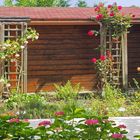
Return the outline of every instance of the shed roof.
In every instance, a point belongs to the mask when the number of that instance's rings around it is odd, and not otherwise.
[[[27,17],[31,18],[32,21],[59,21],[59,22],[63,20],[64,21],[79,21],[90,21],[91,17],[97,16],[94,10],[94,8],[71,8],[73,7],[65,8],[61,8],[55,7],[51,8],[45,7],[0,7],[0,17]],[[122,13],[127,14],[131,13],[135,15],[135,18],[132,20],[136,21],[138,19],[140,19],[140,8],[132,7],[125,7],[124,9],[123,7]]]

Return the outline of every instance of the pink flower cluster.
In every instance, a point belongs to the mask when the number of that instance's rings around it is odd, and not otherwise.
[[[64,114],[64,112],[60,111],[59,112],[55,112],[55,116],[63,116]]]
[[[126,126],[127,125],[122,124],[117,127],[122,128],[124,128],[125,130]]]
[[[90,125],[94,125],[99,123],[100,122],[96,119],[89,119],[85,121],[85,124]]]
[[[21,121],[17,118],[13,118],[8,121],[10,123],[19,123]]]
[[[101,61],[105,61],[106,60],[106,56],[102,55],[101,54],[100,59]],[[93,58],[92,57],[91,62],[96,63],[97,61],[97,59],[96,58]]]
[[[115,133],[116,134],[112,134],[111,137],[117,139],[121,139],[125,136],[123,134]]]
[[[40,126],[44,126],[51,125],[51,122],[47,120],[41,122],[37,125]]]
[[[96,16],[96,20],[100,21],[101,20],[106,16],[104,15],[101,13],[100,14],[102,7],[105,5],[101,3],[96,7],[95,8],[94,10],[99,14]],[[107,8],[109,8],[105,10],[108,12],[109,10],[110,12],[109,16],[111,17],[115,16],[115,14],[112,10],[112,9],[115,4],[113,5],[108,5]],[[117,6],[118,11],[122,10],[122,6]]]

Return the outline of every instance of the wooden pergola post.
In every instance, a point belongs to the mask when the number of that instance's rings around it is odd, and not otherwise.
[[[128,57],[127,53],[128,55],[127,48],[127,31],[123,33],[121,39],[123,40],[121,40],[122,54],[122,81],[123,87],[125,90],[128,89]]]

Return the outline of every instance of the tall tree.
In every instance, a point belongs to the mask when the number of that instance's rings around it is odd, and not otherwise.
[[[70,6],[69,1],[70,0],[59,0],[58,5],[56,6],[61,7],[69,7]]]
[[[77,5],[79,7],[87,7],[87,3],[83,0],[78,0]]]
[[[4,2],[5,7],[6,6],[10,6],[14,5],[17,6],[32,7],[68,7],[69,5],[69,0],[15,0],[15,2],[14,2],[11,0],[4,0],[7,1],[11,1],[12,4],[11,5],[7,2]]]
[[[13,4],[12,0],[4,0],[4,5],[7,6],[13,6]]]

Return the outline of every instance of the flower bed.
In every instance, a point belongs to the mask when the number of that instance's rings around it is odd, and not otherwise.
[[[65,140],[73,140],[71,139],[79,140],[83,139],[92,140],[97,139],[110,140],[119,139],[123,140],[127,140],[127,138],[125,134],[127,134],[127,131],[125,130],[126,126],[124,125],[119,125],[117,126],[114,121],[109,120],[108,117],[90,116],[91,115],[86,116],[84,112],[84,110],[83,110],[78,109],[74,110],[73,114],[69,116],[65,113],[61,114],[60,112],[55,113],[54,118],[53,120],[44,120],[40,122],[39,121],[37,125],[34,129],[28,125],[30,124],[28,120],[20,120],[17,118],[5,117],[1,117],[0,119],[1,123],[0,130],[0,137],[2,140],[7,139],[12,140],[13,138],[18,140],[22,139],[26,139],[26,140],[30,139],[34,139],[47,140],[45,139],[58,140],[62,139]],[[80,119],[75,119],[78,115]]]

